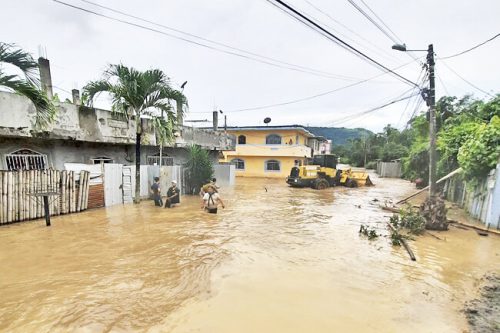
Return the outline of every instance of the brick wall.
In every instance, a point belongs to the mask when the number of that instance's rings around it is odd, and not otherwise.
[[[90,184],[89,188],[88,209],[95,208],[104,207],[104,187],[102,183],[101,184],[91,185]]]

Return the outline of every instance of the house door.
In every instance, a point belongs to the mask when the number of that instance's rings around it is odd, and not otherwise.
[[[123,199],[122,184],[123,184],[122,169],[123,168],[122,164],[116,164],[104,163],[104,182],[105,202],[105,206],[110,206],[123,203]]]

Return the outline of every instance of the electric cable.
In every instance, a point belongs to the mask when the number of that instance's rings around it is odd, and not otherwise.
[[[443,64],[452,72],[458,77],[462,80],[468,84],[472,87],[481,92],[491,97],[495,97],[493,95],[486,91],[480,88],[468,80],[466,79],[454,70],[444,61],[439,57],[436,58],[442,61],[440,62]]]
[[[420,90],[419,92],[410,94],[410,95],[403,97],[395,99],[391,101],[380,106],[375,107],[364,111],[358,112],[353,114],[338,118],[333,121],[327,123],[327,124],[332,125],[338,125],[355,119],[368,114],[379,110],[391,105],[408,99],[420,94]],[[413,88],[411,89],[406,91],[402,94],[398,95],[401,96],[413,90]]]
[[[185,38],[168,33],[167,32],[111,16],[93,11],[89,9],[81,7],[58,0],[52,0],[52,1],[62,5],[110,20],[118,22],[138,28],[151,31],[157,33],[192,44],[210,49],[216,51],[265,64],[276,67],[328,78],[351,81],[356,80],[356,78],[342,75],[334,74],[302,66],[289,63],[280,60],[265,56],[259,55],[255,53],[210,40],[172,28],[119,11],[114,9],[90,2],[90,1],[80,0],[103,8],[127,16],[162,27],[162,28],[167,29],[193,37],[240,52],[246,53],[247,55],[223,49]],[[261,59],[255,57],[257,57],[263,58]]]
[[[352,0],[347,0],[354,8],[364,16],[385,35],[393,42],[396,44],[401,43],[398,39],[393,36],[392,36],[382,27],[371,17],[359,6]]]
[[[266,0],[270,3],[284,12],[293,17],[310,28],[321,34],[353,54],[360,57],[371,64],[383,69],[389,72],[406,83],[414,86],[418,86],[417,84],[395,72],[385,66],[349,44],[344,41],[309,18],[281,0]]]
[[[329,18],[330,20],[339,25],[354,35],[358,37],[362,40],[369,44],[377,50],[371,49],[377,52],[383,56],[387,59],[393,61],[398,60],[398,58],[394,56],[394,54],[388,52],[376,44],[365,38],[335,18],[331,15],[314,4],[308,0],[302,0],[305,2],[311,7],[323,15]],[[353,39],[343,34],[344,37],[348,39],[361,46],[363,46],[361,43],[357,42]]]
[[[388,73],[389,72],[384,72],[372,77],[344,86],[331,90],[310,96],[285,102],[253,107],[243,108],[231,110],[224,111],[224,113],[230,113],[250,111],[282,106],[301,102],[306,101],[327,95],[333,93],[355,86],[369,81],[375,79]],[[404,67],[415,62],[415,60],[392,69],[395,70]],[[206,113],[211,113],[214,111],[196,111],[191,113],[197,114]],[[420,60],[418,57],[416,61]]]
[[[482,46],[500,36],[500,33],[497,34],[489,39],[474,46],[461,52],[448,56],[439,58],[442,59],[448,59],[462,55]]]

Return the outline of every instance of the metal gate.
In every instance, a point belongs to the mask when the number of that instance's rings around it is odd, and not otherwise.
[[[132,167],[133,166],[123,166],[122,171],[123,187],[122,185],[123,195],[123,203],[132,203],[133,201],[133,196],[132,183],[135,179],[133,178]]]

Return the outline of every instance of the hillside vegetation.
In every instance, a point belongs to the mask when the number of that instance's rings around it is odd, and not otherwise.
[[[357,128],[353,129],[341,127],[342,128],[330,127],[306,127],[310,132],[318,136],[322,136],[328,139],[332,140],[334,145],[342,145],[346,144],[350,140],[361,138],[366,136],[373,135],[373,132],[363,128]]]
[[[466,95],[461,99],[447,96],[440,98],[436,104],[437,148],[438,159],[437,166],[438,178],[460,167],[464,170],[463,175],[471,184],[485,177],[497,165],[500,154],[500,93],[487,101],[478,100]],[[379,133],[348,140],[344,145],[334,145],[333,149],[334,153],[340,156],[343,163],[349,163],[355,166],[365,166],[373,169],[376,160],[389,161],[401,158],[404,176],[409,179],[421,178],[426,180],[428,176],[429,124],[427,112],[423,112],[410,120],[407,127],[401,131],[388,125]]]

